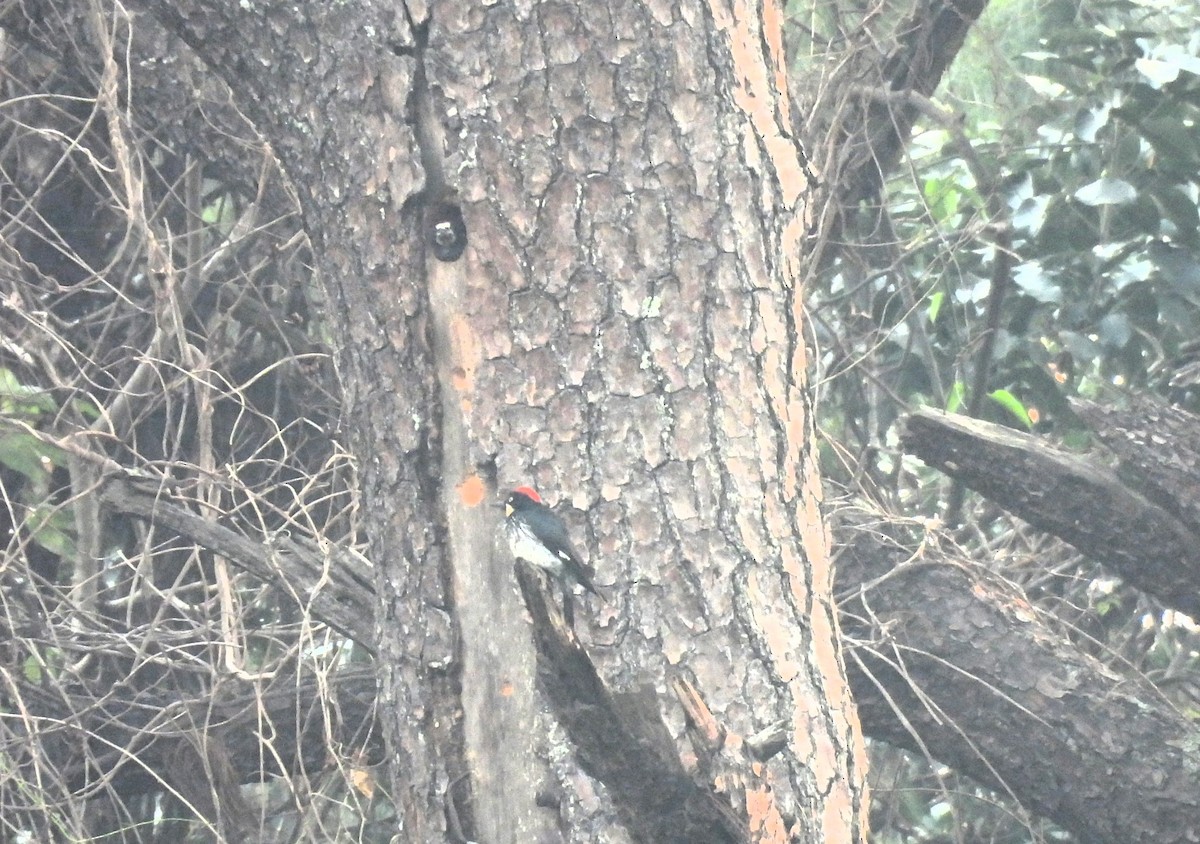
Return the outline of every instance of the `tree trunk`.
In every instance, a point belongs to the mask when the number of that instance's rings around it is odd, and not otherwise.
[[[437,840],[451,815],[472,839],[525,842],[557,838],[559,821],[538,807],[551,767],[572,783],[551,722],[540,711],[528,625],[517,601],[509,557],[496,547],[495,489],[531,481],[552,499],[577,508],[565,514],[578,542],[589,550],[609,600],[580,610],[578,631],[613,684],[655,689],[677,743],[685,725],[665,694],[670,677],[690,680],[725,728],[748,735],[782,719],[789,724],[789,751],[774,758],[745,797],[757,840],[852,840],[861,834],[863,755],[839,656],[825,530],[821,522],[800,322],[801,239],[807,231],[810,186],[802,152],[790,135],[776,6],[686,4],[669,10],[643,6],[438,4],[432,23],[427,9],[365,1],[313,5],[146,1],[145,5],[190,43],[227,81],[292,177],[336,314],[352,444],[364,477],[365,520],[379,574],[380,658],[396,795],[408,840]],[[439,262],[423,252],[424,228],[443,201],[461,204],[470,245],[459,261]],[[573,840],[597,840],[578,787],[569,786],[561,803]],[[446,797],[468,773],[471,801]],[[769,806],[791,823],[771,826],[760,816]]]

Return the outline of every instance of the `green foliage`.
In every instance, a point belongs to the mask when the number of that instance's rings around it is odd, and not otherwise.
[[[966,385],[960,380],[956,380],[952,386],[944,408],[947,413],[956,413],[962,408],[964,399],[966,392]]]
[[[1174,360],[1200,329],[1200,68],[1192,16],[1123,2],[1092,8],[1057,2],[1035,8],[1013,2],[988,12],[1002,23],[983,21],[985,34],[967,46],[947,86],[961,110],[974,161],[966,162],[952,136],[955,126],[919,125],[910,148],[911,170],[903,167],[887,185],[887,208],[900,270],[883,261],[874,280],[842,261],[833,268],[816,307],[846,305],[830,323],[855,335],[855,321],[865,317],[875,332],[861,342],[862,360],[876,371],[900,405],[871,408],[877,427],[867,438],[882,442],[902,408],[925,404],[958,409],[976,405],[969,391],[980,365],[989,366],[984,388],[1000,415],[986,415],[1054,429],[1071,422],[1064,398],[1071,389],[1093,396],[1115,387],[1166,391]],[[993,359],[984,365],[976,353],[990,329],[987,310],[997,249],[1008,248],[1013,266],[998,317]],[[831,392],[833,415],[857,414],[870,400],[856,385]],[[1000,248],[986,222],[1010,229],[1011,245]],[[926,320],[917,320],[912,307],[926,302]],[[976,184],[981,172],[992,184]]]
[[[55,464],[61,462],[59,450],[49,446],[40,438],[33,434],[20,430],[7,433],[0,430],[0,464],[8,467],[44,490]]]
[[[886,182],[882,210],[862,208],[846,240],[860,242],[831,265],[811,301],[825,374],[819,407],[823,428],[838,445],[823,450],[825,476],[886,499],[902,513],[943,514],[949,485],[940,475],[898,454],[896,420],[908,409],[927,405],[1045,433],[1077,446],[1084,438],[1066,401],[1071,394],[1108,400],[1129,389],[1153,391],[1200,410],[1200,392],[1170,384],[1200,334],[1200,47],[1197,8],[1119,1],[1093,5],[1058,0],[1036,5],[1019,0],[993,2],[957,60],[937,99],[962,119],[917,123],[906,161]],[[1147,603],[1087,565],[1064,559],[1051,577],[1044,542],[1028,571],[1003,571],[1048,606],[1074,609],[1068,620],[1089,636],[1080,646],[1097,653],[1104,642],[1150,676],[1196,663],[1198,632],[1147,610]],[[1060,832],[989,807],[990,797],[961,780],[951,789],[917,762],[899,772],[872,839],[897,843],[936,840],[1068,841]],[[1003,566],[996,548],[1021,547],[1027,540],[1002,517],[969,513],[976,536],[991,543],[983,553]],[[997,308],[993,295],[997,278],[1007,279]]]
[[[995,402],[1025,427],[1029,430],[1033,428],[1034,422],[1029,412],[1022,402],[1007,390],[996,390],[988,395]]]
[[[47,393],[35,387],[21,384],[15,374],[10,370],[0,367],[0,416],[35,421],[44,413],[53,413],[56,409],[56,405]]]
[[[30,683],[40,684],[50,677],[57,677],[61,670],[63,663],[63,655],[60,649],[49,647],[42,652],[32,654],[24,660],[22,668],[25,677]]]
[[[1008,324],[1024,337],[1025,361],[1012,358],[1000,364],[1044,363],[1035,348],[1072,351],[1082,379],[1161,389],[1161,373],[1196,328],[1200,274],[1196,176],[1200,159],[1200,135],[1194,130],[1200,91],[1200,64],[1183,47],[1189,28],[1133,4],[1114,4],[1099,12],[1084,10],[1077,17],[1062,4],[1052,4],[1049,11],[1071,24],[1049,31],[1039,50],[1026,53],[1024,59],[1055,85],[1056,96],[1030,108],[1018,121],[1032,130],[1030,147],[1010,150],[995,166],[1004,167],[1013,187],[1006,196],[1013,213],[1017,292],[1005,310],[1022,318]]]
[[[40,389],[23,384],[11,370],[0,367],[0,466],[10,470],[19,479],[12,494],[23,510],[22,531],[36,544],[47,551],[69,559],[73,559],[75,547],[73,519],[69,508],[52,503],[53,475],[56,469],[65,465],[65,454],[36,433],[36,425],[53,417],[59,408],[50,394]]]

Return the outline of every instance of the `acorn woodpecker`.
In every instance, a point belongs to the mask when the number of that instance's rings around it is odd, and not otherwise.
[[[591,593],[601,597],[592,580],[593,571],[582,559],[571,543],[565,524],[543,501],[534,489],[523,485],[514,489],[509,495],[505,504],[506,521],[505,534],[514,557],[525,561],[547,572],[563,585],[566,607],[570,607],[569,588],[577,582]]]

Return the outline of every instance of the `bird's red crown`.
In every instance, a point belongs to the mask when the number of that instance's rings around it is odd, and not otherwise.
[[[542,503],[542,500],[540,496],[532,487],[526,486],[521,486],[514,488],[511,494],[522,495],[530,499],[536,503]]]

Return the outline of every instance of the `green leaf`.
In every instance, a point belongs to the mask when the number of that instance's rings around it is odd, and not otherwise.
[[[1110,113],[1109,105],[1105,104],[1097,107],[1081,109],[1076,116],[1074,130],[1077,137],[1087,143],[1095,143],[1098,131],[1109,123]]]
[[[31,655],[24,660],[23,667],[23,673],[26,680],[31,683],[39,686],[43,677],[42,665],[35,655]]]
[[[932,324],[936,324],[940,311],[945,299],[945,291],[936,291],[930,295],[927,315],[928,321]]]
[[[1170,243],[1155,240],[1150,243],[1147,250],[1150,257],[1168,283],[1177,291],[1188,296],[1200,295],[1200,263],[1189,250],[1175,246]]]
[[[21,384],[13,372],[5,368],[0,368],[0,413],[27,419],[35,419],[43,413],[54,413],[57,407],[52,397],[45,391],[37,387]]]
[[[231,230],[236,220],[235,210],[232,203],[227,196],[223,194],[201,210],[201,218],[204,223],[215,227],[222,232],[227,232]]]
[[[1007,390],[1001,390],[990,392],[989,397],[1006,410],[1018,421],[1022,423],[1027,429],[1033,429],[1033,422],[1025,406],[1017,397]]]
[[[1081,333],[1073,331],[1062,331],[1059,335],[1064,348],[1080,361],[1094,361],[1102,356],[1102,349],[1097,341]]]
[[[58,506],[40,505],[34,509],[25,524],[34,542],[43,548],[61,557],[71,558],[75,555],[74,524],[73,519],[69,511]]]
[[[955,413],[962,405],[964,401],[966,389],[964,382],[960,380],[955,380],[947,397],[945,409],[946,413]]]
[[[1133,327],[1128,316],[1120,312],[1112,312],[1101,319],[1097,326],[1097,333],[1101,343],[1112,348],[1123,348],[1133,337]]]
[[[1034,75],[1025,75],[1023,78],[1038,95],[1044,98],[1052,100],[1057,99],[1063,96],[1067,93],[1067,89],[1061,84],[1045,77]]]
[[[95,421],[101,417],[101,413],[98,407],[93,403],[87,400],[77,398],[72,400],[72,405],[76,411],[84,418],[90,421]]]
[[[1175,227],[1174,236],[1195,244],[1197,232],[1200,227],[1200,213],[1195,202],[1177,186],[1158,180],[1150,188],[1152,198],[1162,212]]]
[[[1027,230],[1033,237],[1038,234],[1045,219],[1046,212],[1050,202],[1050,197],[1045,195],[1029,196],[1022,200],[1013,213],[1012,221],[1015,228]]]
[[[1194,173],[1194,167],[1200,153],[1198,149],[1195,128],[1177,116],[1177,110],[1172,110],[1169,116],[1152,118],[1142,121],[1139,125],[1143,135],[1154,147],[1158,155],[1156,165],[1171,173],[1179,172],[1182,168]]]
[[[940,222],[948,222],[957,214],[962,194],[961,186],[951,177],[944,178],[930,178],[925,181],[923,191],[929,211],[934,220]]]
[[[49,475],[56,463],[60,465],[65,462],[65,455],[61,450],[47,444],[33,434],[20,431],[8,433],[0,433],[0,463],[31,480],[45,480]]]
[[[1170,62],[1147,58],[1140,58],[1135,61],[1135,67],[1149,82],[1152,87],[1159,88],[1174,81],[1178,78],[1181,69],[1178,64]]]
[[[1013,273],[1013,280],[1022,291],[1042,303],[1057,304],[1063,302],[1063,292],[1056,279],[1046,272],[1040,263],[1033,261],[1020,264]]]
[[[1099,616],[1104,617],[1114,610],[1121,608],[1122,602],[1118,593],[1115,592],[1097,599],[1094,605],[1094,610]]]
[[[1070,202],[1060,196],[1051,199],[1044,212],[1043,222],[1037,234],[1037,246],[1040,253],[1046,255],[1065,253],[1078,253],[1090,251],[1097,243],[1097,234],[1096,213],[1087,206]]]
[[[25,659],[22,665],[22,670],[25,677],[30,683],[41,684],[47,670],[55,676],[60,673],[64,662],[61,648],[50,647],[45,650],[44,654],[32,653]]]

